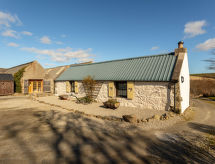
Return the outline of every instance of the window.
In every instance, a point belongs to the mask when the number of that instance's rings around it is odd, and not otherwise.
[[[123,97],[127,98],[127,82],[115,82],[116,92],[116,96],[119,97]]]
[[[41,81],[38,81],[38,92],[41,92]]]
[[[51,92],[51,82],[47,80],[44,80],[43,83],[43,91],[46,92]]]
[[[70,81],[71,88],[71,92],[75,92],[75,82],[74,81]]]
[[[37,85],[36,81],[33,81],[33,91],[36,91],[37,89]]]

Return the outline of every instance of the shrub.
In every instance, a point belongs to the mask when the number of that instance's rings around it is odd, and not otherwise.
[[[191,80],[190,83],[191,81],[190,87],[190,91],[192,95],[197,96],[201,95],[205,97],[214,97],[215,95],[215,80],[207,80],[201,79],[203,80]]]
[[[15,86],[14,89],[15,87],[15,92],[20,93],[22,92],[21,79],[23,76],[24,71],[25,73],[25,67],[19,70],[19,71],[14,74],[14,80]]]
[[[78,103],[85,104],[89,104],[93,102],[93,99],[91,97],[87,96],[81,98],[79,98],[78,97],[76,102]]]
[[[90,76],[88,76],[84,78],[82,82],[83,84],[86,95],[86,97],[90,97],[88,98],[93,99],[93,93],[95,89],[96,81]]]

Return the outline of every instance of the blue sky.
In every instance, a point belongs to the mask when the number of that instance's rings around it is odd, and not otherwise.
[[[1,0],[0,11],[0,67],[6,68],[34,60],[38,60],[44,67],[51,67],[93,60],[94,62],[101,61],[164,53],[174,51],[179,40],[183,40],[188,51],[190,69],[190,73],[214,72],[207,69],[208,64],[202,60],[213,58],[212,52],[215,50],[215,18],[214,16],[215,0],[166,0],[162,1],[156,0],[76,0],[39,0],[35,1],[23,0]]]

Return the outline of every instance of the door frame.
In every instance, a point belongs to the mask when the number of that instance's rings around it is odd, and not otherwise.
[[[43,79],[29,79],[29,85],[28,89],[29,93],[42,93],[43,91]],[[34,81],[36,85],[36,90],[34,90]],[[39,89],[39,81],[40,83],[40,92]]]

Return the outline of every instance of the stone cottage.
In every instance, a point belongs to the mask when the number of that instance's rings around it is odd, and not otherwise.
[[[97,101],[102,102],[106,101],[110,98],[115,98],[119,101],[121,106],[137,107],[144,108],[162,110],[167,110],[171,109],[180,113],[185,111],[185,109],[189,107],[189,101],[190,85],[188,61],[187,53],[187,49],[183,47],[183,43],[182,41],[178,43],[178,48],[173,52],[165,54],[132,58],[117,60],[94,63],[76,66],[72,66],[60,75],[55,81],[55,91],[56,95],[66,94],[71,95],[71,92],[78,97],[86,96],[82,81],[85,77],[90,76],[97,81],[97,92],[95,97]]]
[[[54,93],[54,80],[64,71],[69,67],[67,66],[61,66],[53,68],[44,69],[37,61],[34,61],[27,63],[13,67],[6,69],[2,69],[2,72],[11,74],[13,75],[22,69],[24,69],[24,71],[23,75],[21,79],[21,87],[22,93],[28,94],[35,93]]]
[[[14,82],[12,74],[8,74],[2,73],[4,74],[0,73],[0,96],[11,95],[14,93]]]

